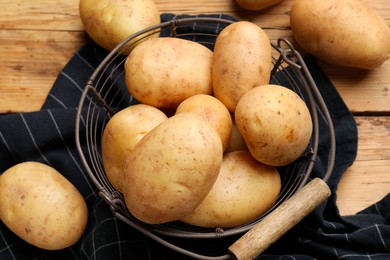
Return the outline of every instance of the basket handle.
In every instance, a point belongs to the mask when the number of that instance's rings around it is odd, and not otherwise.
[[[331,192],[327,184],[321,178],[315,178],[307,184],[300,190],[270,213],[270,214],[257,224],[232,245],[229,247],[229,251],[237,260],[246,259],[253,259],[276,241],[291,228],[299,222],[316,208],[330,196]]]

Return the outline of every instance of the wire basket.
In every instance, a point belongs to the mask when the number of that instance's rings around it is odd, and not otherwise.
[[[230,228],[201,228],[178,222],[180,221],[155,225],[146,224],[138,220],[130,214],[126,207],[122,194],[114,189],[106,177],[102,163],[100,143],[105,125],[115,113],[126,107],[139,103],[128,91],[125,84],[123,66],[127,56],[123,55],[139,41],[152,34],[156,34],[160,37],[175,37],[195,41],[204,45],[212,50],[216,39],[220,31],[233,22],[225,19],[202,17],[170,20],[131,35],[106,56],[91,76],[80,98],[76,120],[76,146],[87,173],[98,190],[101,197],[106,201],[114,215],[132,227],[145,234],[156,241],[172,249],[189,256],[201,259],[226,259],[229,255],[223,255],[219,257],[211,257],[200,255],[169,242],[166,238],[173,237],[187,239],[217,239],[242,234],[248,231],[305,185],[314,166],[318,148],[319,136],[318,113],[324,116],[328,126],[331,142],[331,148],[329,152],[329,160],[326,174],[323,180],[327,181],[333,169],[335,145],[332,122],[325,104],[301,56],[286,39],[278,39],[275,43],[271,42],[273,49],[273,62],[274,66],[271,74],[271,82],[288,87],[298,93],[305,101],[311,113],[313,124],[313,132],[311,141],[304,154],[293,163],[285,167],[278,168],[282,181],[282,186],[280,195],[274,206],[256,220],[241,226]]]

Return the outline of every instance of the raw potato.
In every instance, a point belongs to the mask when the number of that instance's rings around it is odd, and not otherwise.
[[[83,198],[77,189],[65,178],[53,168],[44,164],[36,162],[24,162],[16,165],[5,171],[0,177],[0,218],[8,228],[25,241],[39,248],[50,250],[56,250],[66,248],[74,244],[79,240],[83,233],[87,224],[88,212],[86,204]]]
[[[238,129],[234,119],[234,115],[232,115],[232,131],[230,141],[227,148],[226,147],[225,153],[230,152],[242,150],[248,150],[244,139]]]
[[[218,175],[221,166],[223,153],[221,140],[215,129],[200,116],[194,113],[181,113],[171,117],[148,133],[136,146],[127,160],[125,168],[125,180],[122,187],[126,206],[135,218],[150,224],[155,224],[178,220],[193,211],[200,203],[211,189]]]
[[[262,10],[277,4],[278,3],[283,0],[236,0],[237,4],[243,8],[245,9],[258,11],[256,10]]]
[[[200,94],[188,98],[181,103],[176,110],[176,114],[186,112],[192,112],[197,114],[203,117],[206,121],[210,123],[218,133],[220,135],[223,146],[223,150],[226,149],[230,141],[232,130],[232,118],[228,110],[223,103],[216,98],[210,95]]]
[[[111,51],[121,42],[131,35],[141,30],[160,23],[160,15],[157,7],[153,0],[101,0],[97,1],[93,0],[80,0],[79,5],[79,11],[81,20],[88,35],[99,45],[107,50]],[[146,38],[159,36],[157,34],[152,34]],[[126,55],[130,52],[130,48],[128,51],[122,54]]]
[[[128,154],[143,137],[156,126],[168,119],[166,115],[163,112],[156,108],[145,104],[138,104],[126,108],[118,112],[110,119],[105,127],[102,138],[102,159],[105,172],[110,182],[118,191],[122,190],[121,185],[124,179],[123,172],[124,165],[127,158]]]
[[[265,85],[256,87],[249,91],[242,97],[237,106],[235,117],[236,124],[246,143],[250,152],[256,160],[265,164],[273,166],[284,166],[290,164],[301,156],[309,144],[312,132],[312,122],[310,113],[304,101],[293,91],[285,87],[277,85]]]
[[[373,9],[366,4],[366,2],[359,0],[346,0],[342,1],[336,0],[296,0],[292,6],[290,16],[291,26],[295,39],[303,49],[322,60],[335,65],[367,69],[373,69],[378,67],[386,61],[390,56],[390,28],[388,23]]]
[[[224,154],[223,160],[220,173],[213,187],[209,193],[199,206],[189,215],[182,219],[183,222],[194,225],[204,227],[234,227],[248,223],[259,217],[274,205],[279,195],[281,187],[281,181],[280,176],[275,167],[264,165],[255,160],[248,151],[237,151]]]
[[[249,90],[258,85],[268,84],[270,76],[272,65],[271,47],[269,39],[266,33],[257,25],[253,23],[245,21],[240,21],[227,26],[218,36],[215,44],[214,51],[212,70],[213,91],[215,96],[224,103],[230,112],[234,113],[238,100]]]
[[[166,37],[168,38],[155,38],[144,42],[137,46],[130,54],[125,64],[125,71],[126,85],[129,91],[136,99],[142,103],[151,105],[161,109],[176,109],[179,104],[187,98],[196,94],[212,94],[211,65],[213,53],[206,47],[198,43],[192,41],[176,38]]]

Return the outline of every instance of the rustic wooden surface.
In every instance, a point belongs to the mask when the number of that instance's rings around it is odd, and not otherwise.
[[[57,75],[77,50],[90,39],[84,31],[78,13],[78,0],[60,0],[56,1],[46,0],[29,1],[13,0],[0,0],[0,113],[31,112],[40,109]],[[335,85],[349,108],[354,114],[358,125],[359,135],[359,148],[356,162],[345,174],[338,188],[338,204],[343,215],[353,214],[377,201],[390,192],[390,60],[374,71],[366,71],[338,67],[326,64],[321,64],[324,70]],[[183,0],[177,1],[155,0],[161,13],[190,14],[201,14],[222,13],[232,15],[239,19],[251,21],[264,28],[272,40],[282,36],[294,41],[289,25],[289,11],[293,0],[285,0],[273,7],[263,11],[252,12],[241,9],[231,0]],[[390,25],[390,6],[388,0],[366,0]]]

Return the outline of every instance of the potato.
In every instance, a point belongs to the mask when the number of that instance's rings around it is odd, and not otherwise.
[[[105,172],[109,181],[118,191],[122,190],[121,185],[123,181],[123,168],[128,154],[143,137],[156,126],[166,120],[167,120],[167,116],[163,112],[156,108],[145,104],[138,104],[126,108],[118,112],[110,119],[105,127],[102,138],[102,159]]]
[[[277,85],[265,85],[256,87],[249,91],[242,97],[237,106],[235,116],[236,124],[246,143],[250,152],[256,160],[265,164],[273,166],[284,166],[291,163],[301,156],[309,144],[312,132],[312,121],[310,113],[304,101],[293,91],[285,87]]]
[[[0,177],[0,218],[9,229],[22,239],[31,244],[37,247],[48,250],[56,250],[66,248],[76,243],[82,235],[86,227],[88,215],[88,210],[85,201],[79,192],[69,181],[53,168],[44,164],[36,162],[24,162],[15,165],[4,172]]]
[[[258,10],[262,10],[272,6],[275,5],[281,1],[282,0],[236,0],[236,3],[241,7],[248,10],[253,10],[257,11]]]
[[[220,135],[223,146],[223,150],[225,150],[229,144],[232,131],[232,118],[228,110],[221,101],[214,97],[210,95],[201,94],[197,94],[184,100],[178,107],[175,114],[186,112],[192,112],[197,114],[203,117],[206,121],[210,123],[218,133]]]
[[[221,139],[214,128],[200,116],[194,113],[181,113],[171,117],[149,132],[135,147],[128,158],[125,167],[125,179],[122,186],[126,205],[132,215],[145,223],[155,224],[178,220],[194,210],[209,192],[217,177],[221,166],[223,153]]]
[[[360,0],[346,0],[342,1],[334,0],[296,0],[292,6],[290,16],[291,26],[295,39],[303,49],[322,60],[335,65],[367,69],[373,69],[378,67],[386,61],[390,56],[390,28],[387,22],[373,9],[364,1]]]
[[[232,131],[230,141],[227,148],[225,149],[225,153],[230,152],[242,150],[248,150],[245,141],[237,127],[236,123],[234,119],[234,115],[232,115]]]
[[[240,21],[227,26],[218,36],[215,43],[212,70],[212,79],[214,96],[221,100],[229,110],[233,113],[239,99],[243,96],[245,92],[258,85],[268,84],[270,76],[272,65],[271,47],[269,39],[265,32],[257,25],[253,23],[245,21]]]
[[[169,38],[157,38],[151,39],[140,44],[130,53],[125,64],[125,73],[126,85],[129,91],[136,99],[142,103],[151,105],[161,109],[176,109],[179,104],[187,98],[196,94],[212,94],[211,65],[213,53],[206,47],[198,43],[183,39],[167,37]]]
[[[201,204],[189,215],[181,219],[185,223],[203,227],[234,227],[245,224],[259,217],[274,205],[279,195],[281,187],[281,181],[280,176],[275,167],[264,165],[255,160],[248,151],[234,151],[236,152],[225,153],[219,175],[213,187]]]
[[[115,47],[129,36],[141,30],[160,23],[160,15],[157,7],[153,0],[101,0],[97,1],[93,0],[80,0],[79,5],[79,12],[81,20],[88,35],[99,45],[109,51],[113,50]],[[151,34],[145,38],[157,37],[159,34]],[[122,54],[127,55],[131,50],[131,48]]]

